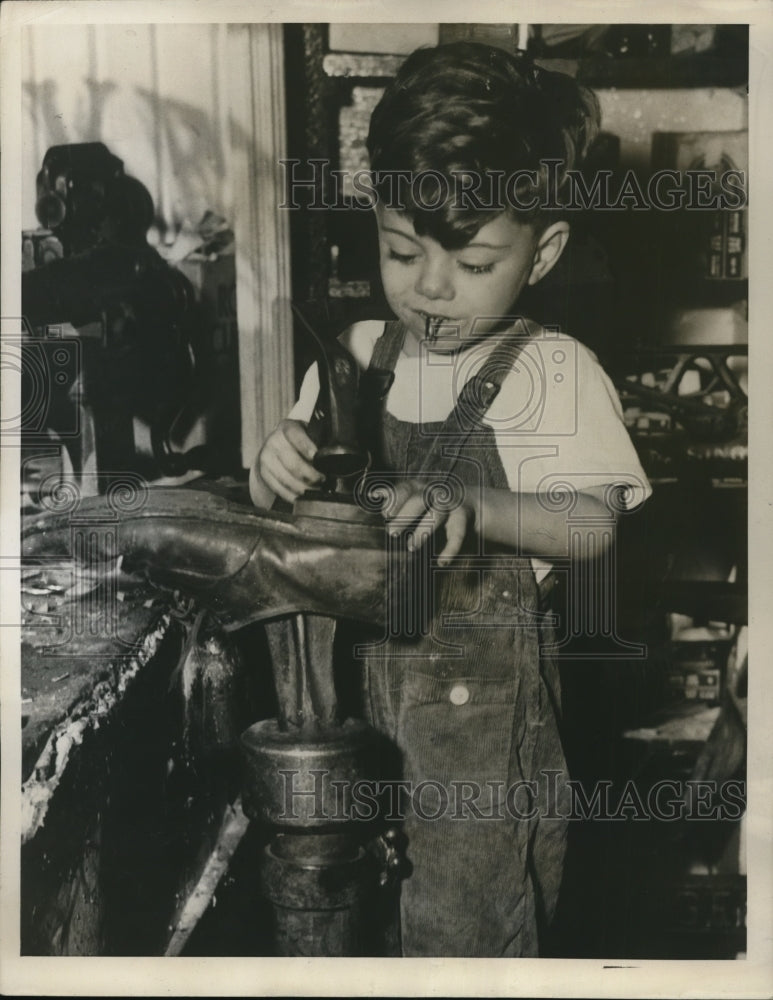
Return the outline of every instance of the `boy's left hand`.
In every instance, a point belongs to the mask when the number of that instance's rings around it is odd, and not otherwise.
[[[459,553],[469,531],[474,529],[477,519],[476,508],[470,497],[455,498],[449,502],[448,491],[443,488],[443,484],[434,484],[416,479],[407,479],[396,486],[396,499],[392,506],[392,510],[386,517],[388,531],[392,536],[406,536],[408,551],[413,551],[423,546],[437,531],[441,526],[445,529],[446,543],[438,557],[438,565],[445,566]]]

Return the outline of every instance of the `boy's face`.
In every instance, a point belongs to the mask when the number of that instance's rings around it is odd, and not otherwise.
[[[429,350],[442,351],[457,350],[461,343],[477,339],[497,326],[499,317],[511,314],[524,285],[537,282],[556,263],[568,236],[568,225],[557,222],[542,233],[504,213],[484,225],[467,245],[457,250],[447,250],[431,237],[417,235],[412,221],[406,214],[379,205],[377,209],[382,280],[389,305],[417,342],[425,339],[427,318],[431,317],[445,326],[436,342],[428,341],[426,345]]]

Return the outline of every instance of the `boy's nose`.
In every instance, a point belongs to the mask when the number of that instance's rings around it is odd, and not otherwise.
[[[443,262],[426,262],[420,270],[416,283],[416,292],[425,299],[450,301],[454,296],[455,292],[452,277],[447,268]]]

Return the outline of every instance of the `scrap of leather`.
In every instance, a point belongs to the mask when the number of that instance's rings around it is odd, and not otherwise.
[[[396,570],[397,557],[387,554],[383,527],[346,521],[279,513],[255,508],[201,491],[150,486],[131,509],[123,509],[109,495],[80,499],[64,511],[27,515],[22,524],[22,559],[62,557],[100,562],[122,555],[125,570],[143,573],[153,585],[187,594],[218,615],[224,628],[236,629],[250,623],[303,611],[378,624],[386,619],[387,582]],[[88,545],[76,544],[76,535],[88,535]]]

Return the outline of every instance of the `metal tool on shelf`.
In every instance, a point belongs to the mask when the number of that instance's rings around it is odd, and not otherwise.
[[[640,351],[617,360],[615,382],[632,438],[651,480],[673,479],[687,471],[728,482],[745,482],[747,477],[748,399],[744,382],[748,349],[744,344],[715,345],[667,345]]]

